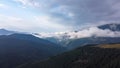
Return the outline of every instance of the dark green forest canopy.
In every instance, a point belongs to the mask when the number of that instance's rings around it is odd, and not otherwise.
[[[47,60],[40,62],[36,62],[31,64],[27,64],[22,66],[22,65],[16,68],[120,68],[120,48],[119,50],[120,44],[105,44],[107,45],[103,44],[105,45],[91,46],[93,45],[89,46],[86,46],[78,48],[69,52],[64,53],[60,55],[52,57]]]

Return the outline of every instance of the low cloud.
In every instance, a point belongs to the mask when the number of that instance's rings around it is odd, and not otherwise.
[[[95,36],[93,37],[120,37],[120,32],[116,31],[112,31],[108,29],[104,30],[100,29],[96,27],[91,27],[91,28],[80,31],[76,32],[68,33],[69,36],[70,34],[70,38],[80,38],[91,37]]]
[[[55,37],[61,39],[61,38],[65,38],[66,37],[68,39],[74,39],[81,38],[94,37],[120,37],[120,31],[112,31],[108,29],[103,30],[97,27],[92,27],[87,29],[86,29],[75,32],[74,31],[70,32],[63,32],[49,33],[40,33],[41,36],[39,37]]]

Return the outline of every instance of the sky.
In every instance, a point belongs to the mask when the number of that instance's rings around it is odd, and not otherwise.
[[[120,19],[120,0],[0,0],[0,28],[3,28],[11,30],[29,32],[56,32],[74,30],[79,29],[85,27],[92,26],[100,24],[113,23],[119,23]]]

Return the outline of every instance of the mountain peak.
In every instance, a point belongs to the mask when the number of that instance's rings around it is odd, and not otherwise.
[[[7,31],[9,31],[3,28],[0,29],[0,30]]]
[[[1,28],[0,31],[0,35],[9,35],[15,33],[14,31],[10,31],[3,28]]]
[[[112,31],[120,31],[120,24],[116,23],[110,23],[112,24],[107,24],[99,26],[97,27],[104,30],[107,29],[108,29]]]

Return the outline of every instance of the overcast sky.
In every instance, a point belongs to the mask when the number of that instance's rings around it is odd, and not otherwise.
[[[120,20],[120,0],[0,0],[0,28],[5,28],[11,30],[21,31],[30,32],[57,32],[62,31],[75,30],[84,27],[86,27],[94,25],[114,22],[119,22]]]

